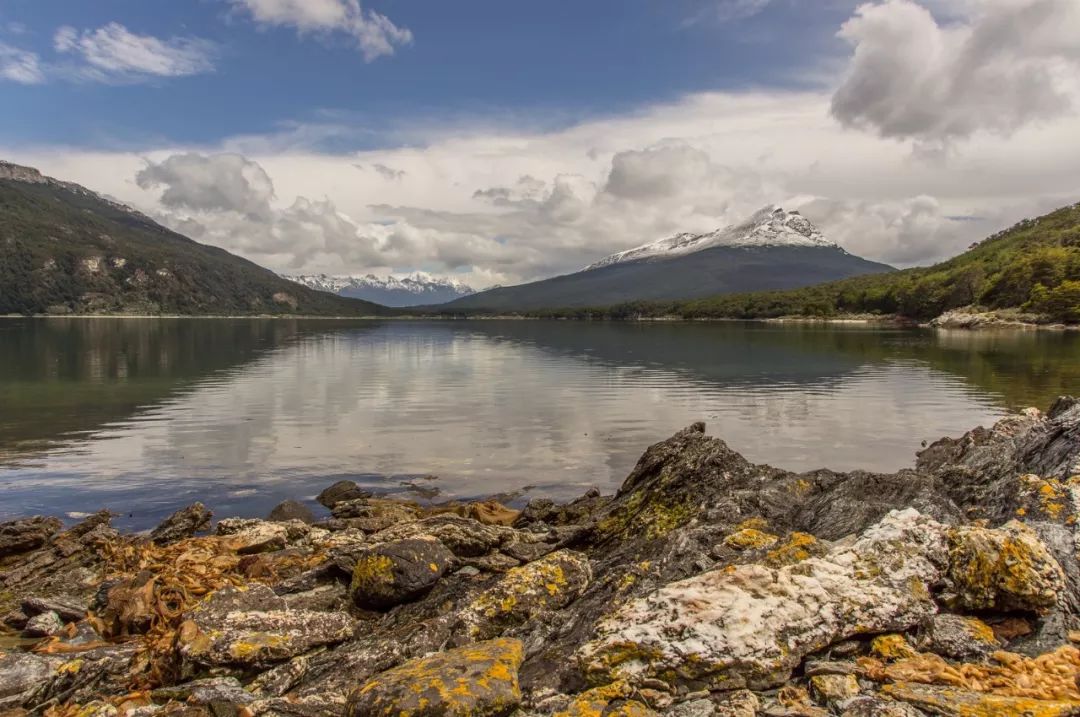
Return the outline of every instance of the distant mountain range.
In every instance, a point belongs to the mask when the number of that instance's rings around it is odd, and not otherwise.
[[[335,276],[324,274],[298,275],[281,275],[285,278],[313,289],[342,296],[366,300],[390,307],[407,307],[443,303],[474,294],[475,290],[466,284],[449,279],[435,277],[422,272],[417,272],[403,277],[390,276],[383,278],[370,274],[362,276]]]
[[[767,206],[742,223],[704,234],[681,234],[608,256],[576,273],[517,286],[495,288],[452,301],[438,309],[454,311],[526,311],[547,308],[600,307],[631,301],[678,300],[749,291],[797,288],[858,275],[891,272],[894,268],[854,256],[826,239],[810,221],[796,212],[788,212],[776,206]]]
[[[292,283],[251,262],[214,247],[200,244],[164,227],[142,214],[75,184],[46,177],[35,169],[0,161],[0,314],[61,314],[305,315],[366,316],[387,314],[389,310],[372,303],[330,295]]]

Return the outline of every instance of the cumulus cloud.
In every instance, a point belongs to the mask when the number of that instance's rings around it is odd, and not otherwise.
[[[93,30],[81,30],[68,26],[59,27],[53,38],[54,48],[58,53],[78,58],[79,64],[75,70],[79,78],[107,82],[139,81],[154,78],[179,77],[208,73],[214,70],[213,60],[216,50],[214,44],[206,40],[192,37],[177,37],[166,39],[131,32],[123,25],[114,22]]]
[[[260,165],[237,154],[221,154],[210,156],[194,153],[174,154],[160,163],[150,163],[136,175],[136,184],[145,189],[164,187],[159,200],[166,208],[201,212],[224,211],[240,213],[255,218],[268,217],[274,194],[273,182]]]
[[[927,8],[908,0],[890,0],[862,5],[838,33],[855,48],[845,79],[832,98],[831,114],[846,126],[871,130],[885,137],[907,139],[939,147],[982,130],[1007,135],[1030,123],[1068,113],[1077,99],[1080,70],[1080,6],[1075,0],[980,0],[976,2],[953,1],[950,9],[961,17],[950,23],[939,22]]]
[[[0,42],[0,79],[27,85],[39,84],[45,81],[45,75],[37,54]]]
[[[372,10],[364,10],[358,0],[230,0],[233,6],[249,14],[256,23],[266,26],[294,27],[301,34],[311,33],[325,35],[341,33],[351,37],[368,63],[380,57],[394,54],[397,47],[409,45],[413,40],[412,32],[406,28],[398,27],[387,17]]]

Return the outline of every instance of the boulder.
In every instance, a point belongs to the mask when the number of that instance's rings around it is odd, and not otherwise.
[[[894,512],[852,544],[835,546],[828,554],[777,569],[751,564],[717,569],[663,587],[642,598],[631,601],[597,624],[597,638],[583,647],[579,654],[581,664],[592,679],[612,681],[658,678],[697,689],[765,688],[782,684],[806,655],[858,634],[909,629],[937,612],[929,590],[943,578],[947,557],[946,528],[913,510]]]
[[[423,536],[435,537],[457,557],[476,557],[483,556],[507,543],[517,539],[518,532],[504,527],[485,525],[475,520],[452,514],[445,514],[398,524],[374,534],[371,539],[374,542],[390,542]]]
[[[351,585],[352,599],[357,606],[367,609],[387,609],[416,599],[427,593],[446,572],[454,561],[454,555],[438,540],[431,537],[424,537],[383,543],[365,549],[357,555]]]
[[[511,569],[460,612],[459,621],[462,628],[460,637],[476,640],[489,639],[525,622],[536,615],[565,607],[578,598],[590,583],[592,574],[588,558],[583,554],[568,550],[561,550],[526,565]]]
[[[521,697],[517,673],[523,659],[523,645],[517,640],[499,639],[437,653],[427,657],[410,661],[375,676],[348,695],[346,717],[499,717],[510,714],[520,703]]]
[[[1058,605],[1059,597],[1065,590],[1065,576],[1060,566],[1032,529],[1017,521],[1011,521],[1000,529],[994,530],[973,526],[961,526],[948,531],[950,593],[943,598],[951,607],[969,610],[1018,611],[1046,614]]]
[[[229,587],[218,590],[187,615],[178,632],[179,653],[187,660],[202,665],[262,666],[289,659],[320,646],[343,642],[353,636],[355,621],[345,613],[299,610],[289,610],[285,601],[266,586],[256,585],[245,590]]]
[[[21,604],[22,612],[29,616],[37,615],[48,612],[55,612],[64,622],[77,622],[86,616],[88,606],[82,601],[76,598],[68,596],[60,596],[51,598],[31,597],[23,600]]]
[[[267,518],[267,520],[274,522],[282,522],[292,520],[298,520],[306,524],[311,524],[315,522],[315,516],[313,512],[309,507],[298,501],[291,499],[287,499],[272,509]]]
[[[1001,647],[991,627],[977,618],[952,614],[940,614],[932,617],[920,627],[917,646],[920,650],[941,655],[948,658],[962,661],[983,659]]]
[[[249,555],[280,550],[285,548],[291,537],[302,535],[307,528],[305,524],[297,522],[270,522],[254,519],[228,519],[218,522],[217,534],[228,538],[229,545],[239,555]],[[295,529],[289,530],[294,525],[300,528],[299,532]]]
[[[331,509],[338,504],[343,502],[368,498],[372,495],[369,491],[361,489],[355,482],[347,480],[343,480],[337,482],[325,489],[317,496],[316,501],[328,509]]]
[[[375,533],[402,522],[411,521],[420,517],[422,512],[418,506],[412,503],[394,500],[369,498],[338,502],[331,510],[333,518],[346,521],[346,526],[357,528],[368,533]]]
[[[198,533],[209,529],[211,519],[213,514],[199,501],[189,506],[179,510],[168,517],[151,532],[150,537],[155,544],[166,545],[190,538]]]
[[[62,523],[58,518],[37,516],[29,518],[24,518],[0,523],[0,558],[22,554],[40,548],[61,529]]]

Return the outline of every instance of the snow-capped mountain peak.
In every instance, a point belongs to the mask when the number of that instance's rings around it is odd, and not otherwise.
[[[745,221],[705,234],[682,233],[609,256],[587,267],[586,271],[614,264],[649,259],[659,259],[684,255],[716,247],[818,247],[839,248],[836,244],[826,239],[811,222],[796,211],[788,212],[775,205],[770,205],[761,209]]]
[[[295,275],[281,275],[285,278],[317,290],[354,298],[359,298],[394,307],[441,303],[475,293],[474,289],[462,282],[417,271],[407,275],[379,277],[373,274],[358,276],[348,276],[321,274]]]

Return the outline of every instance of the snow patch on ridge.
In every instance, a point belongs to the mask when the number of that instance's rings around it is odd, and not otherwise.
[[[775,205],[770,205],[757,212],[746,221],[705,234],[680,233],[674,236],[611,255],[587,267],[586,271],[610,265],[648,259],[669,258],[689,254],[716,247],[813,247],[840,248],[837,244],[826,239],[810,221],[797,212],[788,212]]]
[[[391,275],[382,278],[372,274],[361,276],[343,276],[322,274],[298,275],[282,275],[282,277],[313,289],[336,294],[349,289],[368,289],[402,291],[419,295],[438,290],[449,290],[464,295],[475,293],[474,289],[464,283],[451,279],[438,277],[419,271],[408,275],[398,277]]]

